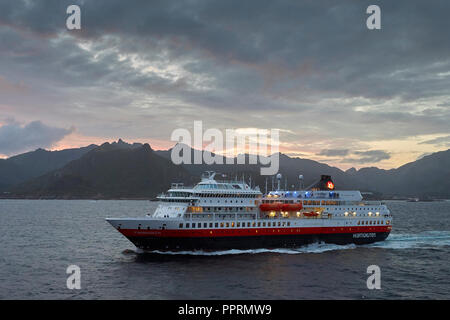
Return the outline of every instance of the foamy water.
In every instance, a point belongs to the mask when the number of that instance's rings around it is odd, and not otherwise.
[[[159,254],[176,255],[199,255],[210,256],[252,254],[270,253],[285,254],[317,253],[319,253],[336,250],[347,250],[356,248],[356,245],[352,244],[346,245],[338,245],[322,243],[313,243],[297,248],[286,248],[264,249],[256,249],[240,250],[234,249],[230,250],[210,251],[204,251],[200,250],[192,251],[159,251],[157,250],[145,252],[138,250],[134,251],[138,254],[155,253]]]
[[[366,246],[379,248],[390,249],[408,249],[412,248],[421,249],[426,249],[431,247],[435,247],[450,246],[450,231],[427,231],[419,233],[391,234],[385,241],[371,244]]]

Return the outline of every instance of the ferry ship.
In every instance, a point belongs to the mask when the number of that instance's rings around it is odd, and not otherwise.
[[[364,201],[360,191],[337,190],[330,176],[322,175],[318,182],[303,190],[280,190],[281,175],[277,174],[278,188],[263,195],[258,187],[253,187],[243,180],[226,181],[215,179],[216,173],[206,172],[199,183],[192,187],[188,187],[174,183],[166,193],[157,196],[160,203],[154,212],[142,218],[110,218],[106,219],[110,224],[137,247],[145,251],[221,250],[238,249],[277,248],[293,248],[316,242],[339,244],[366,244],[387,239],[392,227],[392,215],[384,203],[373,201]]]

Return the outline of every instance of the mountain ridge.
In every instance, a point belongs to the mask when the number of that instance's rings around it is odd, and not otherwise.
[[[3,193],[3,197],[60,198],[149,198],[167,189],[174,180],[187,183],[195,183],[203,171],[210,170],[232,177],[244,175],[264,191],[267,183],[269,190],[272,185],[272,177],[263,176],[259,174],[261,166],[257,164],[236,164],[232,165],[222,164],[190,164],[174,165],[170,159],[172,148],[167,150],[153,150],[149,144],[136,143],[130,144],[120,139],[116,142],[106,142],[99,146],[93,145],[81,148],[52,151],[40,149],[0,161],[0,181],[4,180],[2,175],[11,171],[18,173],[17,183],[10,184],[6,189],[9,193]],[[450,198],[450,149],[435,153],[393,169],[386,170],[373,167],[343,170],[314,160],[292,157],[280,153],[280,172],[283,176],[282,185],[291,188],[299,188],[299,174],[303,174],[305,187],[313,183],[323,174],[331,175],[339,189],[356,189],[386,196],[419,197],[442,197]],[[45,172],[45,167],[39,166],[39,170],[31,170],[33,174],[21,168],[33,161],[33,158],[42,159],[43,155],[48,158],[54,156]],[[209,151],[188,149],[192,160],[194,153],[204,153]],[[244,155],[248,163],[248,155]],[[36,172],[43,172],[40,176]]]

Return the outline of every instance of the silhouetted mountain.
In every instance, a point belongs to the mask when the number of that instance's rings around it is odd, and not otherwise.
[[[351,176],[357,178],[359,187],[373,191],[380,192],[386,195],[397,195],[427,197],[445,197],[450,198],[450,149],[446,151],[437,152],[410,163],[404,165],[396,169],[387,170],[379,169],[374,167],[361,169],[356,172],[352,172]]]
[[[347,177],[346,173],[338,168],[329,166],[312,160],[297,158],[290,158],[289,156],[279,153],[279,171],[282,175],[282,186],[298,188],[300,183],[299,176],[301,173],[304,177],[304,187],[306,187],[319,179],[322,174],[332,175],[333,179],[341,189],[355,188],[357,184],[352,177]],[[243,175],[249,179],[250,175],[254,184],[259,185],[262,190],[265,190],[266,178],[268,179],[268,189],[272,187],[272,176],[261,176],[260,171],[261,165],[257,164],[249,164],[249,155],[244,155],[246,164],[237,164],[237,159],[232,159],[235,164],[231,165],[225,164],[226,158],[219,156],[224,164],[214,164],[210,165],[204,164],[182,164],[182,166],[192,174],[198,176],[203,172],[209,170],[219,172],[226,175],[231,178],[239,177],[239,180]],[[194,159],[195,152],[201,158],[204,153],[209,153],[212,157],[217,156],[213,153],[193,149],[186,147],[190,149],[191,159]],[[160,156],[170,159],[172,149],[161,151],[156,151]]]
[[[118,143],[106,143],[90,151],[78,159],[71,162],[62,168],[51,172],[22,184],[13,189],[13,194],[19,196],[69,198],[114,198],[151,197],[168,188],[173,181],[192,183],[191,176],[186,170],[155,154],[148,144],[139,145],[135,144]]]
[[[332,176],[338,189],[354,189],[389,196],[418,197],[437,197],[450,198],[450,148],[449,150],[435,153],[424,157],[416,161],[404,165],[396,169],[386,170],[371,167],[358,170],[351,168],[346,171],[315,161],[307,159],[293,158],[280,153],[280,167],[279,171],[283,177],[281,183],[282,187],[293,188],[298,188],[300,183],[299,174],[303,175],[304,187],[311,185],[324,174]],[[231,177],[251,176],[254,183],[264,191],[267,179],[268,190],[272,188],[272,177],[259,176],[260,165],[231,165],[182,164],[192,174],[199,175],[202,171],[211,170],[227,174]],[[171,150],[157,152],[163,157],[170,159]],[[197,150],[191,150],[192,159],[195,152],[203,153]],[[248,163],[248,155],[246,155],[246,163]]]
[[[120,141],[112,143],[106,143],[98,147],[89,146],[90,151],[71,161],[67,155],[65,165],[56,170],[51,168],[64,162],[61,158],[59,163],[52,158],[53,164],[46,167],[42,164],[34,171],[29,168],[23,168],[25,161],[30,153],[11,158],[0,162],[0,176],[10,172],[17,172],[16,181],[25,181],[30,170],[34,172],[42,172],[50,168],[46,174],[26,181],[13,188],[12,196],[27,197],[92,198],[151,197],[168,188],[171,182],[183,182],[189,184],[196,182],[202,172],[209,170],[218,172],[218,177],[242,179],[244,175],[247,182],[251,179],[253,185],[259,185],[263,192],[267,184],[269,191],[276,182],[273,176],[260,176],[260,164],[249,164],[249,155],[244,155],[246,164],[236,164],[236,158],[233,165],[226,164],[226,159],[219,156],[225,164],[185,164],[175,165],[171,160],[171,150],[153,151],[148,144],[130,144]],[[279,153],[280,166],[278,171],[283,175],[281,186],[290,189],[300,187],[299,174],[303,175],[303,186],[307,187],[317,181],[321,175],[331,175],[338,189],[354,189],[373,192],[377,195],[412,197],[435,197],[450,198],[450,150],[429,155],[418,160],[404,165],[396,169],[386,170],[373,167],[357,170],[353,168],[346,171],[311,160],[291,157]],[[192,162],[196,156],[202,160],[206,152],[214,158],[216,155],[203,151],[186,148]],[[54,153],[43,150],[36,150],[34,155]],[[69,150],[60,151],[62,156],[64,151],[73,152]],[[77,152],[82,153],[83,147]]]
[[[61,150],[62,151],[48,151],[43,149],[39,149],[5,159],[0,159],[0,191],[8,191],[8,189],[14,185],[21,183],[29,179],[40,176],[48,172],[62,167],[71,161],[77,159],[97,146],[92,144],[86,147]]]

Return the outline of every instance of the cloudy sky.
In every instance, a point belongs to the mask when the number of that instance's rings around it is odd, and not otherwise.
[[[175,128],[192,128],[194,120],[202,120],[204,128],[281,128],[281,151],[287,154],[322,161],[341,168],[375,166],[386,168],[396,167],[430,153],[450,148],[450,1],[355,1],[351,0],[309,1],[233,1],[229,0],[149,1],[97,0],[93,1],[59,0],[44,1],[0,0],[0,158],[41,147],[54,150],[122,139],[132,142],[148,142],[154,149],[164,149],[173,145],[169,137]],[[81,30],[66,30],[66,9],[72,3],[81,7]],[[381,7],[381,30],[368,30],[366,9],[372,3]]]

